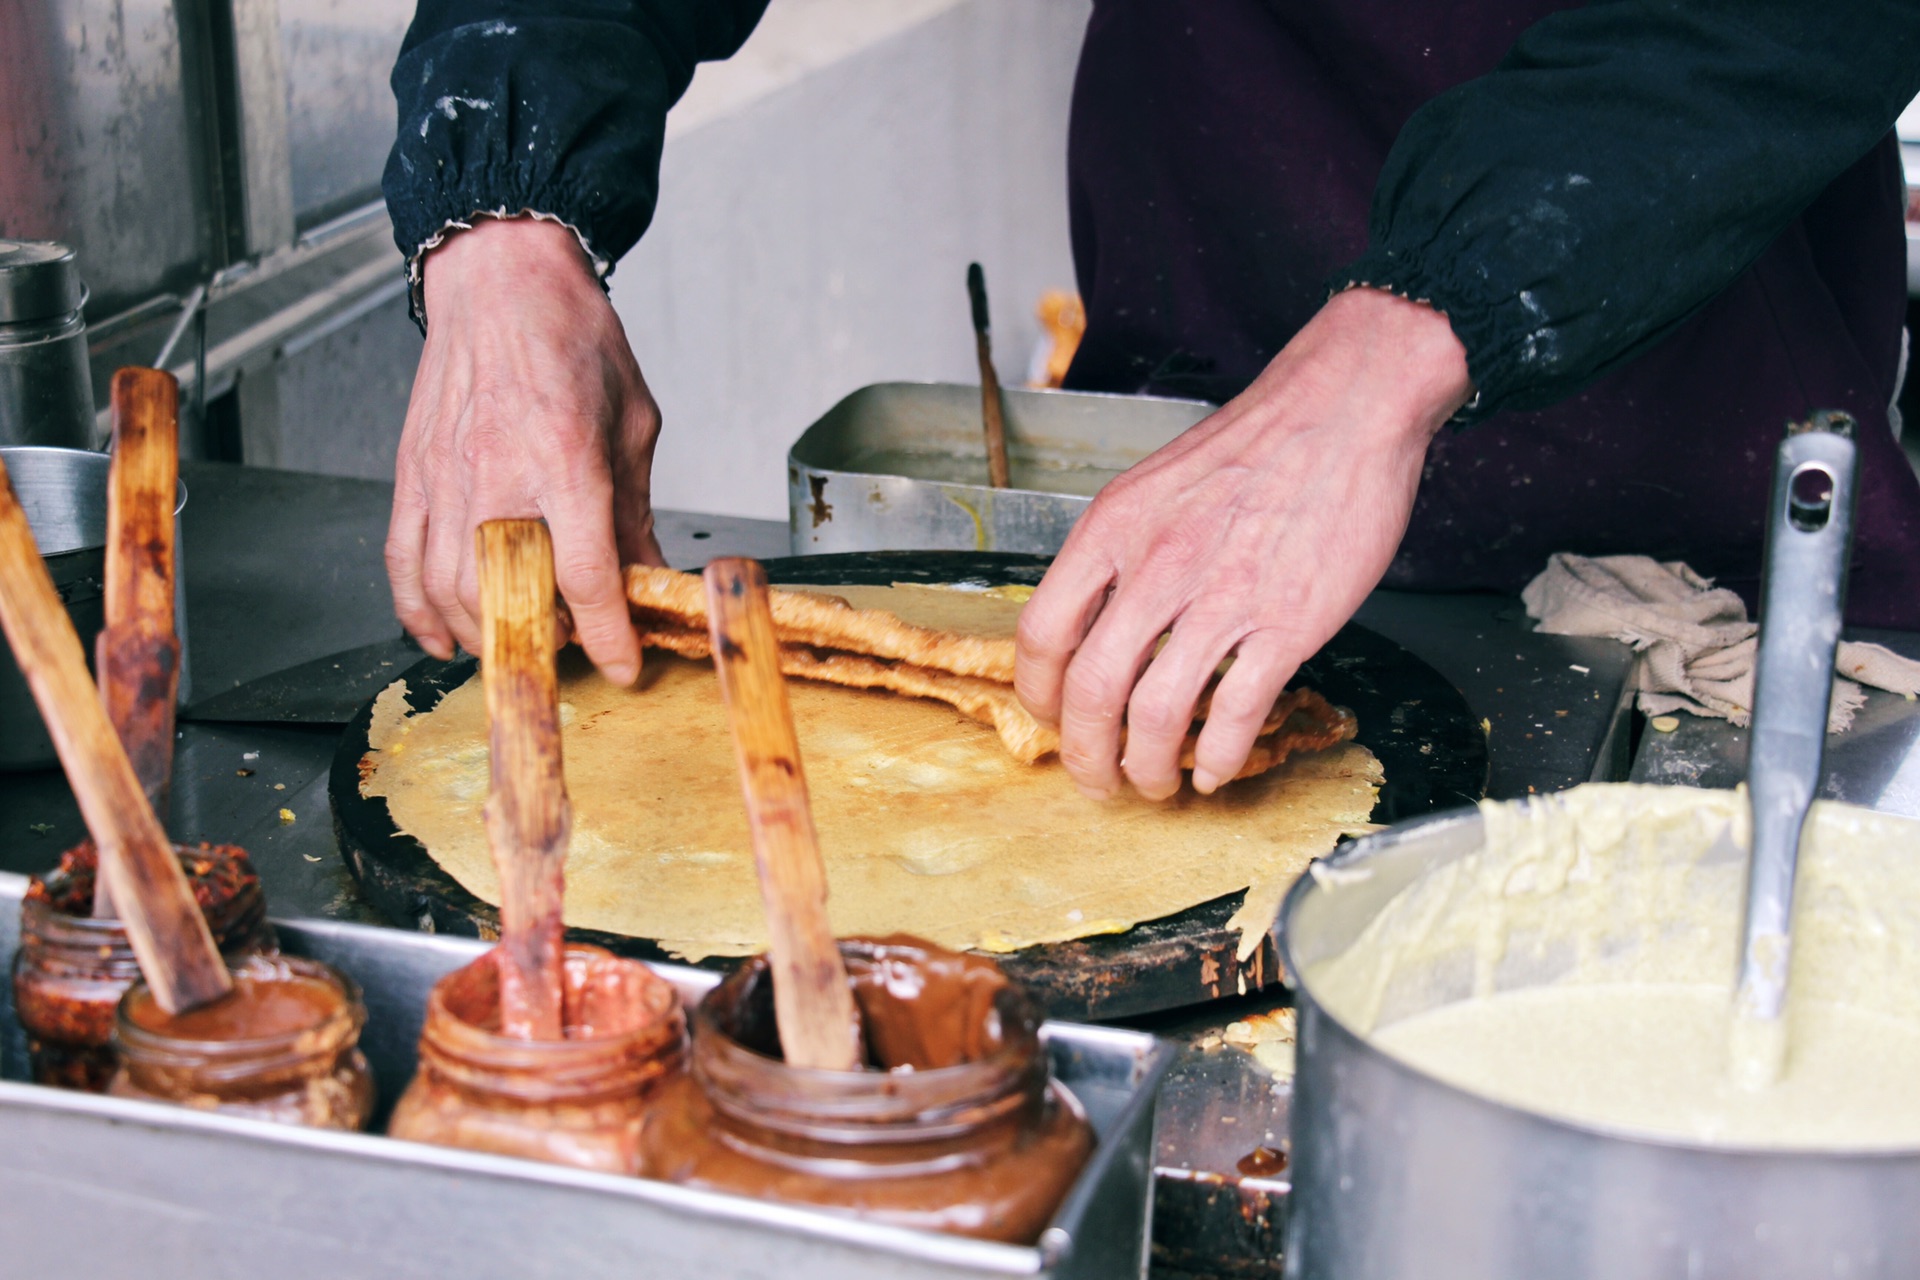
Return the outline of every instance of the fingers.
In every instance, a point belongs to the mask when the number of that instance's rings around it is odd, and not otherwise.
[[[622,582],[614,530],[612,478],[601,472],[576,486],[552,490],[540,500],[554,543],[556,585],[571,611],[573,633],[589,657],[609,681],[630,686],[639,677],[641,662],[639,641],[632,624]]]
[[[1121,733],[1129,698],[1174,606],[1137,586],[1116,593],[1109,607],[1103,610],[1069,664],[1062,683],[1060,710],[1060,759],[1082,794],[1105,799],[1117,793],[1123,784],[1119,763]]]
[[[1136,790],[1148,800],[1163,800],[1177,793],[1183,780],[1180,758],[1197,704],[1222,659],[1226,656],[1238,636],[1207,625],[1190,612],[1175,624],[1169,641],[1153,658],[1128,699],[1126,743],[1121,768]]]
[[[457,477],[440,473],[430,478],[422,583],[427,603],[461,648],[474,655],[481,651],[481,632],[478,624],[477,581],[473,571],[473,530],[479,520],[507,512],[473,511]],[[471,613],[462,599],[463,585],[474,609]]]
[[[385,549],[385,561],[390,580],[396,617],[427,653],[444,661],[453,657],[455,640],[436,609],[429,604],[424,590],[423,573],[428,522],[427,502],[417,483],[404,466],[396,484],[395,497]]]
[[[1104,608],[1116,571],[1110,558],[1088,546],[1089,540],[1071,536],[1020,614],[1016,638],[1015,691],[1029,712],[1047,724],[1060,724],[1065,679],[1068,666]]]
[[[1276,631],[1253,632],[1239,643],[1234,662],[1223,676],[1212,698],[1208,717],[1195,745],[1194,790],[1207,795],[1234,777],[1243,766],[1273,704],[1308,653],[1298,652],[1298,645]]]

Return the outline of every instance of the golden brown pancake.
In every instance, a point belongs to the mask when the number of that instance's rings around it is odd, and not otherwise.
[[[1120,930],[1253,885],[1242,936],[1257,943],[1281,889],[1346,833],[1365,830],[1381,775],[1377,760],[1354,742],[1294,755],[1277,768],[1204,797],[1188,791],[1158,805],[1130,795],[1104,802],[1082,798],[1056,760],[1027,765],[1009,754],[993,731],[942,702],[796,680],[789,688],[829,881],[831,922],[840,936],[908,931],[950,948],[1002,950]],[[669,656],[652,659],[636,689],[610,686],[571,653],[564,662],[561,695],[566,779],[575,810],[565,907],[569,925],[652,939],[684,957],[751,954],[767,944],[728,726],[711,666]],[[425,715],[407,716],[402,685],[380,695],[362,791],[386,798],[395,821],[472,893],[497,904],[498,889],[481,815],[489,784],[483,688],[477,676]]]

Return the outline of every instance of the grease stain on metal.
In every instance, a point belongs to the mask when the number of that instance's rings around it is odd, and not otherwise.
[[[833,509],[831,504],[825,501],[824,492],[830,477],[822,475],[808,476],[808,483],[813,497],[809,507],[813,528],[817,529],[823,524],[831,521]]]

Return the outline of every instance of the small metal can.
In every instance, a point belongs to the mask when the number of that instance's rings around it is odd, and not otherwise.
[[[82,309],[86,296],[72,248],[55,242],[0,239],[0,445],[48,445],[87,449],[95,443],[95,416]]]

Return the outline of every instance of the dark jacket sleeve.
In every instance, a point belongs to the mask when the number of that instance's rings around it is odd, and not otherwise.
[[[1479,396],[1464,418],[1553,403],[1655,342],[1730,283],[1834,178],[1876,144],[1920,87],[1920,6],[1909,0],[1610,0],[1550,16],[1525,31],[1496,71],[1439,95],[1410,120],[1389,154],[1373,200],[1368,251],[1329,282],[1336,289],[1363,282],[1429,302],[1446,313],[1465,348]]]
[[[382,179],[400,251],[411,260],[425,244],[479,212],[531,212],[562,221],[578,232],[603,275],[640,237],[654,213],[666,113],[685,90],[699,61],[728,57],[745,41],[768,0],[420,0],[391,79],[398,106],[398,134]]]

